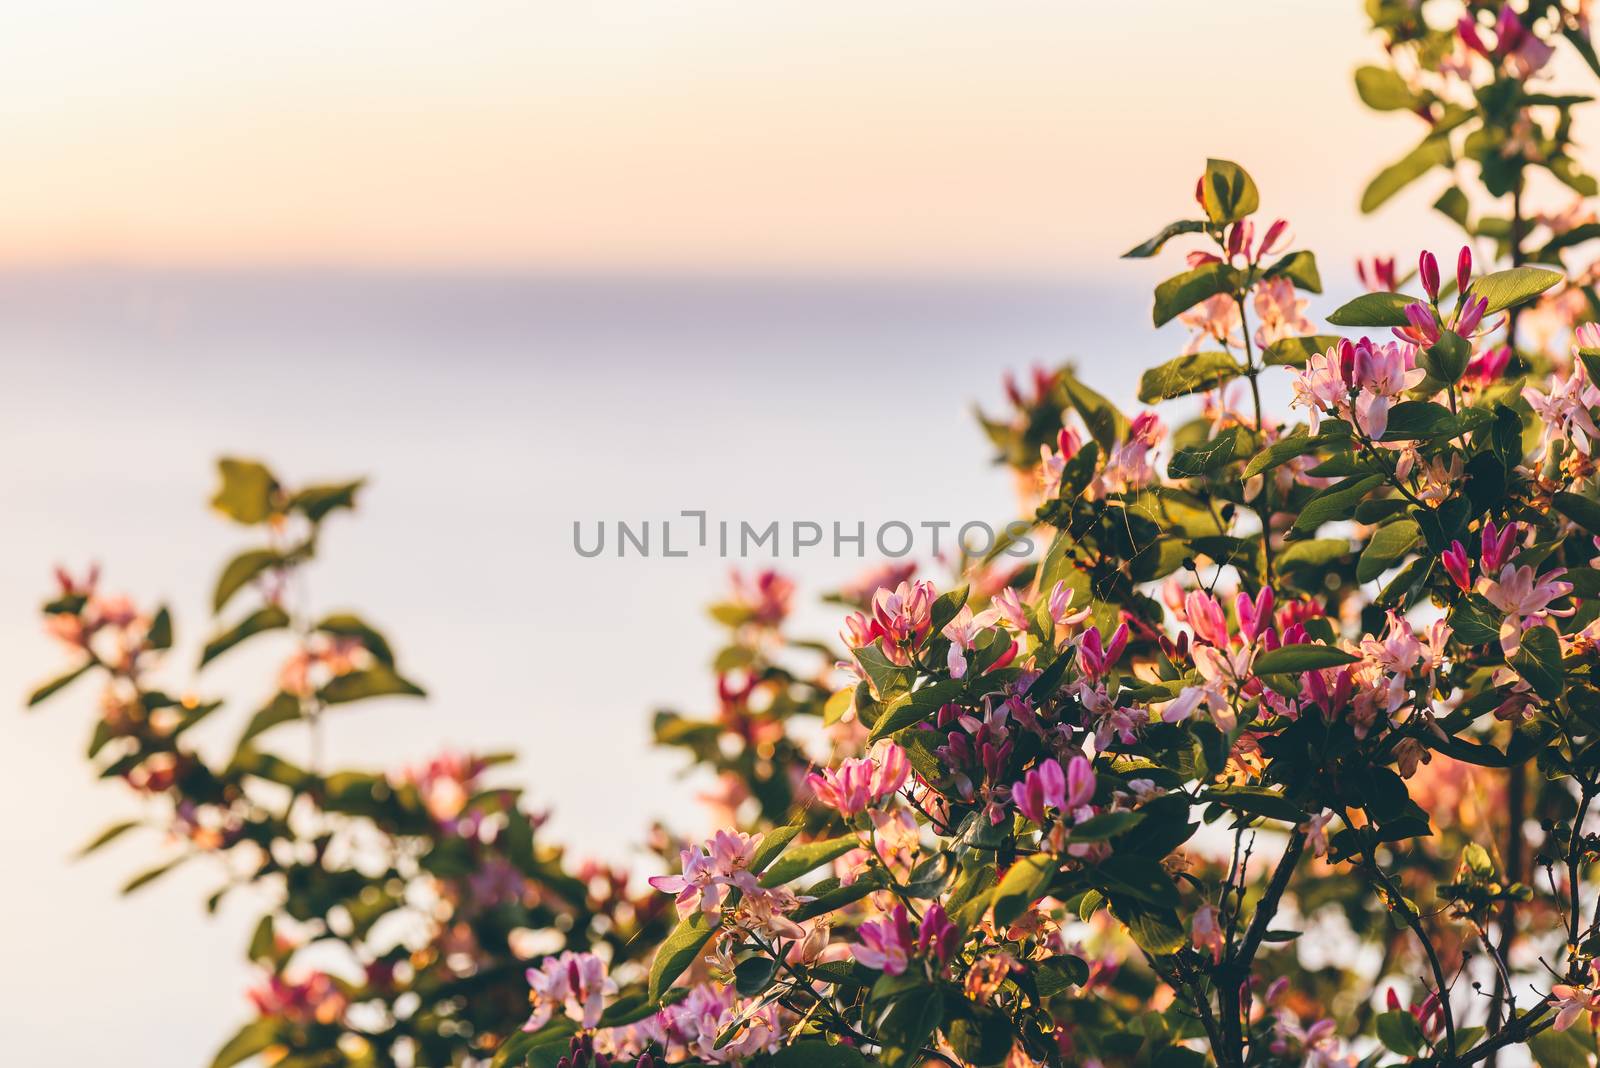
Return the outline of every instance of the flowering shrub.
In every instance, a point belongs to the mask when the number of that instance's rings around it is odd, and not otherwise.
[[[291,659],[228,764],[212,768],[182,746],[183,730],[216,705],[163,696],[143,680],[149,659],[171,644],[171,624],[64,576],[48,622],[84,665],[35,699],[92,670],[108,679],[94,750],[180,830],[184,853],[226,856],[242,882],[272,882],[283,894],[250,949],[270,976],[253,998],[261,1014],[218,1059],[224,1065],[272,1048],[292,1064],[765,1065],[1472,1065],[1524,1052],[1545,1067],[1594,1063],[1600,923],[1593,803],[1600,790],[1600,494],[1596,492],[1600,354],[1592,267],[1569,272],[1562,259],[1600,231],[1581,206],[1544,216],[1525,207],[1526,174],[1543,169],[1585,196],[1595,190],[1571,158],[1573,97],[1536,89],[1561,39],[1598,70],[1584,13],[1534,1],[1517,10],[1471,2],[1434,27],[1416,3],[1369,4],[1392,63],[1358,72],[1358,90],[1372,107],[1413,112],[1429,127],[1421,148],[1373,180],[1366,209],[1438,166],[1453,176],[1437,206],[1464,228],[1470,243],[1403,276],[1390,258],[1360,264],[1364,288],[1316,330],[1305,294],[1322,292],[1320,267],[1280,220],[1258,223],[1261,193],[1239,164],[1212,159],[1194,189],[1195,210],[1128,254],[1148,258],[1188,241],[1183,270],[1155,287],[1153,321],[1189,329],[1182,352],[1143,375],[1131,417],[1065,367],[1007,385],[1012,411],[983,421],[1047,550],[1020,562],[999,545],[940,574],[887,566],[829,597],[842,611],[838,644],[793,639],[786,630],[795,587],[775,572],[740,580],[712,615],[727,627],[712,715],[658,714],[655,736],[713,775],[716,832],[707,840],[658,838],[669,869],[636,896],[619,873],[567,872],[513,792],[478,785],[489,761],[448,758],[398,777],[301,770],[259,749],[265,731],[367,695],[414,693],[381,635],[353,616],[299,617],[284,607],[328,514],[353,502],[358,484],[288,492],[261,466],[225,461],[218,508],[269,538],[225,568],[216,607],[253,585],[262,604],[207,646],[206,660],[271,630],[293,636]],[[298,944],[332,941],[352,960],[349,975],[297,969]],[[1512,199],[1508,218],[1482,214],[1468,161],[1489,198]],[[401,935],[379,921],[410,909],[420,923]]]

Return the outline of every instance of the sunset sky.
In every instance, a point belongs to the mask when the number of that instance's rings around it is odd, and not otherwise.
[[[1094,264],[1130,245],[1132,219],[1157,225],[1187,210],[1182,180],[1213,153],[1244,161],[1267,191],[1265,210],[1291,215],[1305,239],[1332,254],[1403,245],[1382,220],[1349,225],[1358,191],[1375,160],[1401,155],[1418,133],[1408,116],[1370,116],[1355,102],[1349,71],[1377,47],[1363,32],[1358,3],[1270,0],[1216,6],[1161,0],[1106,5],[1042,2],[679,0],[454,4],[367,0],[309,7],[167,0],[153,4],[13,4],[0,14],[0,168],[0,263],[291,264],[582,269],[1028,271]]]

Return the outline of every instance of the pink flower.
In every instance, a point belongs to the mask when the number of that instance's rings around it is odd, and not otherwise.
[[[1219,647],[1226,647],[1229,643],[1229,634],[1226,619],[1220,605],[1214,597],[1200,590],[1193,590],[1185,598],[1185,616],[1197,639]]]
[[[1027,772],[1022,780],[1013,785],[1011,792],[1012,801],[1023,815],[1037,824],[1044,825],[1047,821],[1046,806],[1059,810],[1066,809],[1067,787],[1065,774],[1056,759],[1045,759]]]
[[[1106,675],[1120,657],[1127,643],[1129,634],[1127,623],[1122,623],[1114,633],[1109,643],[1103,646],[1101,635],[1097,627],[1089,627],[1081,637],[1078,644],[1078,656],[1081,668],[1091,678],[1098,679]]]
[[[1274,596],[1270,587],[1262,586],[1253,602],[1242,590],[1236,597],[1235,609],[1241,635],[1247,643],[1252,643],[1263,633],[1272,628]]]
[[[1468,289],[1472,274],[1472,254],[1470,246],[1463,245],[1458,254],[1456,276],[1458,294],[1465,294]]]
[[[992,607],[999,619],[1015,631],[1024,632],[1028,631],[1029,623],[1025,609],[1015,588],[1008,586],[998,592],[992,599]]]
[[[1057,581],[1050,593],[1047,603],[1048,613],[1055,627],[1059,629],[1073,626],[1086,620],[1092,613],[1092,609],[1087,607],[1069,614],[1069,609],[1075,596],[1074,591],[1065,585],[1065,581]]]
[[[1356,264],[1357,276],[1363,287],[1372,292],[1391,292],[1395,290],[1397,277],[1394,257],[1373,256],[1370,260],[1357,259]]]
[[[1326,830],[1327,824],[1332,820],[1333,814],[1330,810],[1311,817],[1302,827],[1307,836],[1307,847],[1311,850],[1313,857],[1321,857],[1327,854],[1328,847],[1328,840]]]
[[[1208,904],[1199,908],[1194,915],[1191,926],[1191,942],[1196,949],[1209,954],[1215,963],[1220,963],[1225,949],[1225,935],[1220,923],[1217,907]]]
[[[1204,301],[1178,316],[1179,322],[1188,327],[1194,332],[1181,355],[1190,355],[1201,351],[1213,343],[1231,347],[1241,347],[1243,342],[1239,330],[1242,324],[1242,315],[1238,304],[1231,294],[1219,294]]]
[[[809,773],[806,782],[818,800],[849,818],[859,814],[877,802],[898,792],[909,774],[909,763],[904,750],[887,738],[877,743],[868,757],[845,759],[838,768]]]
[[[1590,456],[1593,441],[1600,440],[1600,427],[1596,427],[1589,410],[1600,400],[1600,395],[1585,379],[1580,366],[1566,379],[1552,376],[1550,393],[1542,393],[1531,386],[1524,387],[1522,394],[1544,425],[1543,441],[1546,446],[1557,439],[1568,440],[1583,455]]]
[[[901,582],[893,591],[881,587],[874,596],[872,604],[874,618],[880,633],[893,645],[919,644],[931,629],[931,609],[936,594],[930,582],[920,580],[913,582]]]
[[[941,904],[935,902],[925,912],[919,926],[917,945],[919,954],[941,965],[947,962],[954,954],[960,942],[959,932],[950,920]]]
[[[1431,251],[1424,250],[1419,257],[1419,277],[1424,290],[1431,299],[1437,299],[1440,287],[1440,277],[1437,259]]]
[[[1484,524],[1481,536],[1481,550],[1480,559],[1484,572],[1491,573],[1498,571],[1515,556],[1519,548],[1517,544],[1522,532],[1520,524],[1513,522],[1508,524],[1503,528],[1497,528],[1492,519],[1487,519]]]
[[[682,874],[652,877],[648,881],[656,890],[676,894],[676,907],[680,916],[685,916],[698,906],[703,912],[713,912],[720,908],[726,891],[731,888],[749,892],[759,885],[748,869],[761,839],[735,831],[719,830],[705,846],[692,846],[681,851]]]
[[[1500,631],[1502,649],[1509,656],[1520,647],[1520,635],[1529,628],[1541,624],[1545,615],[1568,616],[1576,609],[1553,610],[1548,607],[1550,603],[1571,593],[1573,588],[1571,583],[1559,581],[1566,568],[1556,568],[1537,578],[1530,566],[1515,567],[1506,563],[1497,579],[1485,580],[1482,585],[1483,596],[1508,616]]]
[[[1471,591],[1471,563],[1460,540],[1452,541],[1452,546],[1441,554],[1441,562],[1452,580],[1463,592]]]
[[[1048,445],[1040,445],[1041,457],[1040,482],[1042,495],[1047,499],[1052,499],[1059,495],[1061,482],[1066,465],[1080,450],[1082,442],[1075,430],[1064,427],[1057,433],[1057,449],[1053,452]]]
[[[973,614],[969,605],[963,605],[959,612],[943,629],[942,634],[950,643],[947,658],[947,665],[952,678],[963,679],[967,671],[966,654],[972,650],[979,635],[994,625],[999,613],[997,609],[992,608],[976,615]]]
[[[1309,334],[1314,328],[1304,314],[1309,302],[1299,297],[1293,283],[1288,278],[1278,277],[1262,280],[1255,289],[1254,306],[1261,323],[1255,335],[1256,344],[1264,348],[1281,339]]]
[[[1309,426],[1312,433],[1318,432],[1321,416],[1327,411],[1340,411],[1348,405],[1350,387],[1342,374],[1342,362],[1338,347],[1332,347],[1327,352],[1311,355],[1306,368],[1295,376],[1292,382],[1293,396],[1290,403],[1290,408],[1301,407],[1307,409]]]
[[[617,984],[608,977],[605,963],[593,954],[567,951],[557,957],[547,957],[539,966],[526,971],[533,1011],[522,1029],[528,1032],[537,1031],[547,1023],[557,1008],[562,1008],[567,1016],[589,1030],[598,1025],[604,1006],[604,998],[617,992]]]
[[[857,930],[860,942],[855,951],[855,959],[866,967],[879,970],[889,975],[901,975],[907,970],[913,939],[904,904],[898,904],[886,919],[861,923]]]
[[[1594,1012],[1600,1009],[1600,992],[1567,984],[1557,984],[1551,988],[1551,998],[1558,1009],[1553,1025],[1555,1030],[1564,1031],[1571,1027],[1581,1013],[1585,1011]]]
[[[1356,406],[1368,435],[1374,439],[1381,438],[1387,427],[1388,410],[1393,400],[1421,382],[1427,372],[1415,365],[1415,348],[1392,341],[1378,344],[1366,337],[1353,345],[1352,382],[1362,390]]]
[[[776,628],[789,614],[795,588],[794,582],[776,571],[768,569],[760,572],[751,580],[734,570],[731,580],[734,602],[747,610],[751,620],[760,626]]]

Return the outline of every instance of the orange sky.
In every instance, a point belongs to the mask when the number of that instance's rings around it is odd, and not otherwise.
[[[1256,173],[1269,211],[1291,215],[1304,242],[1341,254],[1364,246],[1409,248],[1391,228],[1407,209],[1352,227],[1361,182],[1417,136],[1406,116],[1370,116],[1355,102],[1348,72],[1372,52],[1355,0],[1254,0],[1212,6],[1169,0],[1092,5],[1071,2],[663,0],[443,4],[379,0],[267,6],[161,0],[148,4],[17,4],[0,13],[0,191],[0,262],[345,263],[403,266],[520,265],[587,268],[1033,270],[1098,264],[1188,208],[1184,190],[1207,154],[1233,156]]]

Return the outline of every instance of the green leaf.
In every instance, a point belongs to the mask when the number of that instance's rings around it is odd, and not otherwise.
[[[1527,1043],[1531,1055],[1538,1068],[1588,1068],[1591,1062],[1588,1050],[1573,1031],[1558,1032],[1553,1030],[1545,1030],[1531,1037]]]
[[[1187,942],[1187,936],[1172,909],[1152,910],[1113,905],[1114,910],[1127,926],[1131,937],[1140,948],[1155,956],[1170,955],[1179,951]]]
[[[1156,255],[1168,240],[1182,234],[1201,232],[1206,228],[1206,222],[1193,220],[1182,220],[1169,224],[1153,237],[1123,254],[1122,258],[1146,258]]]
[[[1218,803],[1229,809],[1251,816],[1268,818],[1294,824],[1305,822],[1306,814],[1300,806],[1279,793],[1263,787],[1241,785],[1237,786],[1217,786],[1206,790],[1200,795],[1202,800]]]
[[[1039,962],[1034,966],[1036,984],[1041,997],[1047,998],[1063,992],[1073,986],[1081,986],[1088,981],[1089,968],[1086,962],[1078,957],[1070,955],[1058,955]]]
[[[1259,207],[1259,193],[1253,181],[1246,171],[1237,164],[1226,160],[1208,159],[1201,185],[1202,203],[1211,221],[1215,223],[1232,223],[1255,212]]]
[[[264,1051],[282,1040],[280,1033],[283,1023],[277,1016],[267,1016],[251,1021],[234,1034],[215,1056],[210,1068],[231,1068]]]
[[[1446,407],[1430,401],[1401,401],[1388,412],[1388,420],[1383,440],[1390,441],[1414,440],[1456,433],[1458,423]]]
[[[1306,503],[1291,528],[1292,533],[1306,535],[1312,534],[1324,523],[1351,519],[1356,507],[1366,494],[1383,482],[1383,475],[1373,475],[1342,482],[1329,487]]]
[[[933,716],[943,705],[959,698],[965,684],[960,680],[940,680],[908,694],[902,694],[890,701],[874,723],[869,734],[869,742],[877,740]]]
[[[928,986],[920,986],[897,998],[879,1028],[877,1036],[884,1046],[877,1059],[886,1068],[907,1068],[923,1063],[921,1049],[943,1020],[943,995],[938,989]]]
[[[301,513],[314,523],[319,522],[335,509],[354,509],[356,493],[366,484],[363,478],[351,482],[308,486],[295,493],[288,502],[288,508]]]
[[[1225,432],[1212,440],[1178,450],[1169,462],[1168,473],[1171,478],[1197,478],[1219,470],[1233,458],[1238,438],[1234,433]]]
[[[240,739],[236,748],[241,749],[254,738],[275,726],[300,719],[302,712],[300,699],[291,694],[280,692],[265,706],[254,714]]]
[[[1094,441],[1107,453],[1128,434],[1128,420],[1109,400],[1082,383],[1070,369],[1062,369],[1057,376],[1058,385],[1066,395],[1068,401],[1081,416]]]
[[[280,563],[283,558],[278,552],[265,549],[254,549],[242,553],[235,557],[223,568],[214,593],[212,607],[214,612],[220,612],[234,595],[257,576]]]
[[[119,892],[123,895],[128,895],[153,882],[171,871],[189,859],[190,854],[185,854],[165,863],[145,871],[135,876],[124,885]]]
[[[1270,266],[1265,273],[1265,277],[1286,277],[1298,288],[1304,291],[1318,294],[1322,293],[1322,284],[1314,254],[1303,250],[1289,253]]]
[[[1195,305],[1215,295],[1234,292],[1238,284],[1238,272],[1223,262],[1210,262],[1165,280],[1156,286],[1153,313],[1154,326],[1162,326]]]
[[[1311,336],[1287,338],[1281,339],[1268,346],[1263,356],[1263,365],[1284,365],[1304,368],[1311,356],[1325,352],[1338,344],[1340,338],[1335,335],[1311,335]]]
[[[720,925],[720,913],[709,914],[697,909],[680,920],[659,947],[650,968],[647,987],[649,1001],[658,1001],[675,980],[690,966]]]
[[[208,641],[204,648],[199,666],[203,666],[241,642],[257,634],[288,627],[290,621],[286,612],[278,605],[267,605],[254,612],[234,626]]]
[[[1360,99],[1370,108],[1381,111],[1412,110],[1417,106],[1416,97],[1401,76],[1390,68],[1365,65],[1355,71],[1355,85]]]
[[[1285,645],[1262,654],[1254,661],[1253,672],[1259,675],[1282,674],[1296,674],[1355,662],[1358,658],[1334,646],[1312,643]]]
[[[1177,889],[1157,858],[1130,853],[1114,853],[1101,861],[1093,870],[1104,882],[1105,888],[1111,892],[1131,895],[1140,901],[1158,907],[1176,907],[1180,901]]]
[[[796,822],[774,829],[762,835],[750,862],[749,869],[752,873],[761,874],[783,850],[802,830],[802,826]]]
[[[1038,853],[1020,859],[1010,867],[997,886],[993,902],[994,919],[999,926],[1006,927],[1028,910],[1032,903],[1044,895],[1054,874],[1059,866],[1057,858],[1047,853]]]
[[[1476,594],[1471,594],[1461,600],[1451,612],[1447,620],[1457,640],[1468,646],[1484,645],[1498,640],[1501,615],[1486,599]]]
[[[1451,152],[1448,139],[1431,134],[1404,157],[1382,170],[1373,178],[1364,191],[1360,203],[1362,214],[1371,213],[1406,186],[1437,166],[1446,167],[1451,163]]]
[[[274,497],[279,489],[279,484],[268,468],[260,462],[223,457],[218,464],[222,484],[210,502],[213,507],[238,523],[253,525],[264,521],[274,513]]]
[[[1470,211],[1470,202],[1464,193],[1456,185],[1450,185],[1435,201],[1432,207],[1454,221],[1465,230],[1469,227]]]
[[[78,667],[36,688],[30,695],[27,701],[27,707],[31,708],[41,703],[68,686],[91,669],[94,665],[94,661],[90,660],[85,662]]]
[[[1537,625],[1522,634],[1518,651],[1510,658],[1510,665],[1546,701],[1556,701],[1565,690],[1565,677],[1562,664],[1558,637],[1553,629]]]
[[[1202,352],[1176,358],[1143,373],[1138,394],[1139,399],[1147,404],[1208,390],[1239,376],[1240,368],[1233,358],[1225,352]]]
[[[381,633],[354,614],[341,613],[327,616],[316,624],[314,629],[337,637],[352,638],[360,642],[375,659],[386,666],[393,667],[394,657],[388,642]]]
[[[1557,511],[1582,527],[1592,535],[1600,535],[1600,504],[1591,499],[1567,492],[1559,492],[1554,495],[1552,502]]]
[[[1255,455],[1245,467],[1242,478],[1246,480],[1289,461],[1311,453],[1320,447],[1340,439],[1327,435],[1308,435],[1302,430],[1274,443]]]
[[[806,843],[787,850],[779,856],[763,874],[760,881],[762,886],[770,888],[784,884],[821,866],[858,847],[859,843],[854,835],[846,835],[835,838]]]
[[[1472,297],[1488,299],[1487,315],[1524,303],[1562,281],[1564,276],[1559,272],[1540,268],[1523,266],[1495,272],[1474,280],[1469,288]]]
[[[1363,294],[1346,303],[1328,316],[1328,322],[1334,325],[1348,327],[1391,327],[1409,325],[1404,313],[1404,308],[1417,301],[1413,298],[1403,294],[1378,292]]]
[[[1421,538],[1420,526],[1412,519],[1402,518],[1379,528],[1371,537],[1359,560],[1356,573],[1358,582],[1364,583],[1374,580],[1383,572],[1393,567],[1411,551]]]
[[[334,704],[381,696],[401,695],[408,696],[425,696],[424,690],[396,673],[389,667],[380,663],[368,669],[351,672],[331,679],[320,691],[320,696],[326,703]]]
[[[1322,568],[1349,553],[1351,548],[1349,542],[1341,538],[1316,538],[1290,542],[1277,558],[1277,565],[1280,570],[1286,571],[1298,568]]]
[[[896,695],[904,693],[910,687],[912,672],[907,668],[895,664],[875,645],[866,645],[854,651],[856,661],[862,669],[877,698],[882,701],[892,700]]]
[[[1407,1009],[1394,1009],[1380,1014],[1375,1022],[1379,1040],[1391,1051],[1409,1057],[1418,1056],[1427,1046],[1426,1039],[1416,1018]]]
[[[92,840],[78,850],[75,856],[80,859],[93,853],[119,838],[129,831],[143,825],[141,820],[129,820],[116,823],[106,828]]]
[[[152,650],[166,650],[171,648],[173,641],[173,627],[170,613],[167,607],[161,606],[153,617],[146,635],[146,642]]]
[[[1143,821],[1146,815],[1140,811],[1110,811],[1096,815],[1074,825],[1068,837],[1071,842],[1086,842],[1106,840],[1126,832]]]

